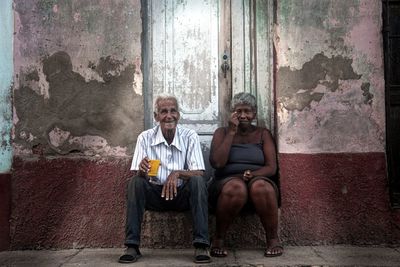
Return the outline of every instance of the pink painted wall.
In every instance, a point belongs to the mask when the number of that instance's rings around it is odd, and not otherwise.
[[[6,217],[10,232],[8,242],[13,249],[24,248],[98,246],[122,245],[123,239],[125,180],[128,171],[126,167],[133,151],[137,136],[144,128],[144,114],[142,90],[141,56],[141,27],[140,0],[118,1],[109,0],[67,1],[54,1],[34,0],[30,1],[14,1],[14,32],[13,142],[14,158],[10,183],[12,190],[1,198],[11,197],[11,212],[5,208],[6,202],[1,202],[0,213],[9,213]],[[1,241],[6,239],[1,235]]]
[[[277,20],[275,42],[277,65],[276,81],[277,113],[277,143],[278,141],[283,197],[282,218],[283,238],[296,244],[320,243],[369,244],[399,243],[400,210],[392,210],[390,206],[385,155],[385,95],[382,38],[382,10],[381,1],[368,0],[354,1],[310,1],[306,0],[292,1],[277,1]]]
[[[14,155],[31,157],[32,154],[59,155],[74,154],[80,156],[126,156],[131,154],[137,136],[143,129],[143,109],[140,36],[142,30],[139,0],[121,1],[104,0],[100,1],[92,0],[82,2],[78,0],[64,1],[52,1],[35,0],[31,1],[15,1],[14,70],[14,128],[13,135]]]
[[[277,9],[278,16],[276,36],[277,66],[277,103],[279,150],[283,153],[323,153],[385,152],[385,97],[383,60],[381,2],[372,0],[352,1],[307,1],[279,1]]]
[[[12,249],[29,248],[54,248],[122,246],[125,215],[125,187],[129,172],[130,157],[138,134],[143,130],[143,104],[140,36],[142,28],[140,13],[140,1],[81,1],[75,0],[54,4],[47,1],[15,1],[14,129],[13,133],[14,159],[11,186],[10,244]],[[390,244],[399,242],[400,212],[390,209],[386,172],[385,152],[384,91],[380,1],[370,0],[327,1],[313,0],[277,1],[274,40],[276,55],[276,125],[282,186],[281,237],[285,244]],[[190,230],[185,227],[185,215],[171,216],[182,228],[173,238],[167,233],[175,233],[176,225],[163,224],[161,214],[147,214],[144,245],[149,247],[166,246],[190,246]],[[259,224],[255,224],[253,219],[241,218],[233,227],[228,239],[228,244],[245,247],[264,245]],[[158,231],[160,222],[168,231]]]

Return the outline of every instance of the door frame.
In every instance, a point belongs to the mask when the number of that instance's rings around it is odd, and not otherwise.
[[[152,0],[141,0],[141,7],[142,29],[143,29],[141,38],[142,54],[142,73],[143,79],[142,83],[143,85],[142,92],[143,90],[144,110],[144,128],[148,129],[152,128],[153,122],[153,114],[148,115],[152,108],[153,103],[152,90],[152,83],[151,85],[152,77],[151,65],[152,57],[152,53],[151,49],[152,45],[151,34],[152,32],[151,23],[148,22],[151,21],[151,5],[148,3]]]
[[[389,186],[389,190],[391,206],[398,209],[400,208],[400,182],[399,159],[396,149],[395,148],[394,140],[398,140],[398,124],[390,117],[394,114],[392,106],[400,106],[400,85],[392,83],[391,74],[392,68],[398,68],[398,65],[391,65],[391,55],[392,47],[390,46],[390,42],[395,39],[399,40],[400,36],[394,34],[390,31],[391,27],[390,15],[390,9],[394,6],[400,7],[400,1],[396,1],[382,0],[382,10],[383,28],[382,32],[383,36],[385,77],[385,96],[386,118],[386,150],[387,172]]]

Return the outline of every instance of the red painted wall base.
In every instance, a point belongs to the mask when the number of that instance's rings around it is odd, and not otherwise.
[[[392,210],[390,206],[385,157],[385,153],[366,153],[352,154],[281,154],[279,158],[281,171],[281,180],[283,193],[282,214],[282,235],[290,244],[387,244],[400,242],[400,210]]]
[[[125,208],[125,186],[130,175],[130,158],[104,159],[66,158],[51,159],[31,159],[15,158],[13,163],[12,186],[11,249],[38,248],[109,247],[122,247],[124,238]],[[281,222],[281,238],[285,244],[309,245],[314,244],[400,244],[400,210],[391,210],[387,185],[384,153],[362,153],[360,154],[279,154],[282,195]],[[143,228],[145,238],[143,245],[151,247],[159,245],[162,240],[154,240],[155,244],[149,242],[153,236],[177,235],[176,224],[167,229],[153,227],[161,221],[160,215],[145,216],[146,224],[154,220],[154,225]],[[190,235],[186,229],[182,229],[184,235],[182,243],[190,245]],[[253,235],[246,232],[246,236],[262,236],[263,231],[257,225]],[[231,230],[242,232],[238,225],[234,225]],[[252,246],[243,242],[239,247]],[[254,220],[243,223],[254,224]],[[160,244],[167,247],[172,244]]]
[[[129,168],[130,158],[108,159],[65,158],[48,159],[42,158],[37,160],[14,158],[12,184],[13,188],[11,226],[11,249],[50,248],[108,247],[117,246],[122,246],[124,235],[125,209],[125,186],[130,173]]]
[[[9,224],[10,217],[11,195],[11,174],[0,174],[0,251],[8,250],[10,246],[10,222]]]

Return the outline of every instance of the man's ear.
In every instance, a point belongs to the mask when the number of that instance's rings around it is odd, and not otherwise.
[[[159,119],[157,115],[159,115],[155,112],[153,112],[154,118],[155,121],[158,122],[159,122]]]

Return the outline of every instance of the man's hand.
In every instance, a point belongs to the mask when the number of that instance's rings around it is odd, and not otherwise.
[[[179,176],[179,172],[177,171],[172,171],[169,176],[168,176],[166,181],[163,186],[162,191],[161,197],[166,199],[167,200],[172,200],[177,194],[177,185]]]
[[[150,163],[148,157],[146,157],[142,159],[139,165],[139,175],[145,177],[149,176],[147,175],[150,168]]]

